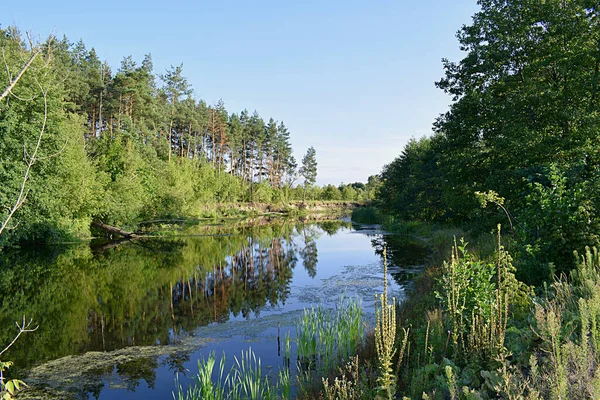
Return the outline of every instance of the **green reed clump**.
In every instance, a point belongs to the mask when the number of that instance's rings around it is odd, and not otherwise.
[[[177,392],[172,394],[175,400],[256,400],[289,399],[291,395],[291,384],[289,371],[285,369],[279,371],[276,382],[274,382],[267,376],[263,374],[260,358],[250,348],[246,351],[242,351],[241,357],[234,356],[234,364],[225,375],[225,354],[221,356],[218,369],[214,380],[216,360],[214,352],[209,355],[207,359],[198,360],[199,371],[193,379],[193,383],[184,391],[178,381],[176,385]]]
[[[193,378],[193,383],[188,386],[187,390],[184,391],[177,379],[176,386],[177,392],[172,394],[175,400],[193,400],[197,399],[216,400],[223,400],[227,398],[227,392],[231,390],[231,370],[228,374],[224,374],[225,357],[224,353],[220,358],[216,381],[213,382],[212,376],[213,376],[216,363],[215,353],[211,352],[207,359],[202,358],[198,360],[198,372]]]
[[[363,343],[364,333],[363,311],[359,300],[346,298],[342,296],[334,310],[328,310],[321,306],[306,308],[297,322],[296,329],[300,376],[307,376],[301,372],[312,371],[323,374],[333,369],[343,360],[347,359],[354,354],[358,347]]]
[[[289,369],[290,365],[291,357],[291,340],[290,333],[289,331],[285,334],[284,338],[283,355],[284,366]]]

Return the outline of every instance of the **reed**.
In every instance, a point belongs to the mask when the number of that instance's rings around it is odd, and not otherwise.
[[[233,386],[232,384],[234,398],[247,399],[253,400],[258,399],[271,398],[272,394],[270,385],[267,377],[263,377],[260,358],[257,357],[250,347],[247,351],[243,351],[240,358],[234,357],[235,363],[233,370]]]
[[[341,296],[334,310],[327,310],[321,306],[308,308],[304,310],[296,325],[298,355],[300,368],[324,374],[333,369],[343,361],[353,355],[364,339],[364,332],[363,311],[359,300],[351,299]]]
[[[184,391],[177,377],[176,382],[177,393],[172,394],[175,400],[192,400],[196,399],[215,400],[222,400],[227,398],[226,395],[231,379],[231,374],[224,375],[225,355],[220,358],[216,381],[212,379],[216,362],[215,353],[212,351],[206,359],[202,358],[198,360],[198,372],[193,378],[193,383]]]
[[[200,359],[198,363],[198,373],[194,376],[192,384],[185,391],[177,380],[176,385],[177,392],[172,394],[175,400],[267,400],[280,398],[285,399],[291,399],[291,382],[288,368],[280,370],[276,380],[272,381],[263,371],[260,358],[258,358],[250,347],[247,351],[243,351],[240,357],[235,356],[232,368],[225,375],[225,355],[220,356],[219,367],[214,380],[216,360],[214,352],[209,355],[207,359]]]

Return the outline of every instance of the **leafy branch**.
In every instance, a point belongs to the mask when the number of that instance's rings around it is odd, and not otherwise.
[[[12,361],[4,362],[0,361],[0,400],[9,400],[13,399],[13,395],[23,386],[27,386],[23,381],[16,379],[5,381],[4,375],[4,371],[12,366]],[[33,319],[28,320],[24,315],[21,323],[15,322],[18,329],[18,332],[10,343],[0,352],[0,356],[10,349],[16,342],[21,335],[25,333],[32,332],[38,329],[38,326],[32,327]]]
[[[486,192],[481,192],[477,191],[474,193],[476,197],[479,201],[482,208],[487,208],[488,203],[492,203],[499,207],[503,210],[507,217],[510,224],[512,230],[514,229],[513,222],[515,219],[504,205],[505,199],[494,191],[490,190]]]

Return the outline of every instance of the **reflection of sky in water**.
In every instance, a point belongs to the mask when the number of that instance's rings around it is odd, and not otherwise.
[[[333,308],[340,295],[361,298],[367,321],[371,326],[374,319],[375,294],[383,291],[382,273],[383,269],[382,262],[372,245],[373,231],[369,231],[369,235],[358,233],[348,228],[342,228],[333,236],[313,227],[292,238],[298,249],[298,262],[293,272],[289,295],[284,304],[268,305],[244,318],[241,314],[236,316],[232,314],[227,322],[197,328],[193,334],[179,337],[180,343],[172,346],[175,352],[181,351],[179,358],[165,355],[150,356],[153,360],[149,365],[157,364],[150,387],[144,379],[134,379],[133,384],[120,374],[116,367],[110,372],[105,369],[101,381],[97,382],[99,393],[89,394],[89,398],[112,399],[159,399],[172,398],[172,392],[175,388],[174,378],[177,371],[189,371],[179,375],[180,383],[184,386],[188,384],[190,376],[196,373],[198,360],[214,351],[219,355],[225,351],[227,358],[227,369],[234,361],[234,356],[239,357],[242,351],[252,347],[266,369],[275,375],[284,361],[277,351],[277,336],[280,331],[283,347],[283,338],[288,331],[293,339],[295,335],[294,323],[304,308],[320,304]],[[309,237],[316,237],[317,260],[316,273],[312,278],[304,265],[300,252],[305,246],[304,232]],[[388,275],[391,296],[402,297],[403,289]],[[292,365],[295,359],[295,345],[292,343]]]
[[[303,264],[302,257],[298,257],[298,264],[294,270],[290,296],[285,300],[285,305],[279,304],[273,307],[266,307],[260,311],[260,317],[299,310],[318,304],[334,306],[339,296],[344,294],[348,297],[361,297],[366,312],[374,312],[374,295],[383,291],[383,265],[380,257],[376,255],[371,243],[372,237],[368,237],[346,228],[342,228],[334,235],[321,234],[316,240],[318,261],[315,276],[311,277],[308,271]],[[389,275],[388,280],[391,294],[395,296],[399,295],[400,288]],[[300,247],[304,246],[304,236],[296,236],[293,241]],[[241,321],[246,320],[242,315],[235,316],[231,315],[230,321]],[[253,313],[251,320],[255,318]]]

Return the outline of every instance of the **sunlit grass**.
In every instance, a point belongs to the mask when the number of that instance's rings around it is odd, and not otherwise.
[[[296,326],[297,337],[299,378],[303,380],[314,380],[314,378],[323,376],[354,355],[358,347],[363,343],[364,335],[363,311],[359,300],[341,297],[335,309],[330,311],[321,306],[305,309]]]
[[[219,361],[219,369],[215,371],[216,360],[214,352],[209,355],[207,359],[199,359],[198,364],[199,371],[193,378],[193,382],[186,390],[177,382],[177,392],[172,394],[175,400],[240,400],[244,399],[253,400],[290,399],[291,393],[290,372],[286,369],[280,370],[276,379],[271,380],[263,371],[260,358],[250,348],[246,351],[242,351],[241,357],[234,356],[234,364],[225,375],[225,355],[223,354]]]
[[[341,296],[334,309],[326,309],[322,306],[306,308],[296,323],[298,364],[297,377],[301,392],[315,383],[321,382],[321,378],[352,357],[363,343],[365,334],[361,301]],[[292,391],[290,364],[292,353],[292,339],[289,332],[284,336],[282,353],[284,366],[275,376],[268,376],[264,374],[260,358],[250,349],[243,351],[240,357],[234,357],[234,363],[229,371],[225,372],[225,355],[221,356],[218,364],[214,353],[198,361],[198,372],[193,378],[192,384],[185,390],[178,381],[174,400],[190,400],[203,399],[207,400],[270,399],[290,399]]]

